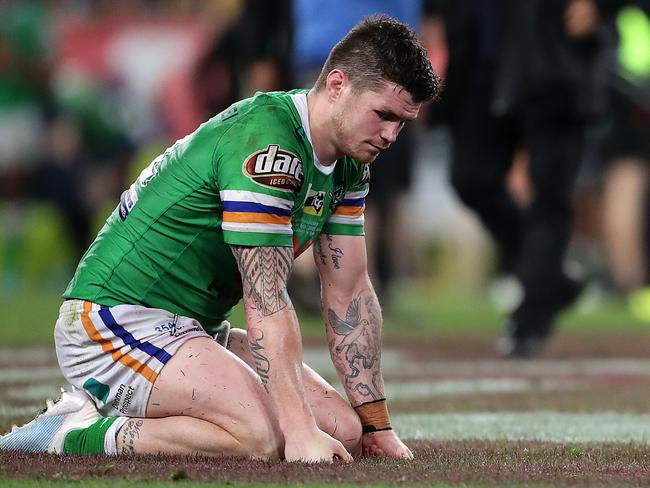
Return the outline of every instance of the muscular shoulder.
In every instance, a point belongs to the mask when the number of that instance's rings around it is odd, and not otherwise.
[[[260,93],[253,97],[239,102],[217,116],[228,131],[227,137],[222,140],[222,144],[236,144],[243,150],[257,148],[261,139],[276,138],[285,144],[295,144],[297,140],[296,130],[300,123],[300,119],[293,106],[289,94],[282,92]]]
[[[299,189],[302,181],[303,170],[302,164],[311,157],[310,147],[305,142],[301,119],[291,99],[291,93],[275,92],[273,93],[261,93],[250,99],[246,99],[230,108],[230,113],[222,114],[231,128],[221,138],[216,150],[214,159],[221,189],[232,189],[239,184],[233,180],[249,179],[257,186],[291,192]]]

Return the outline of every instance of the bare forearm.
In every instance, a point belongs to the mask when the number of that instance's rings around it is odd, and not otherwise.
[[[256,370],[264,387],[268,393],[283,431],[288,428],[311,428],[316,425],[305,397],[302,379],[302,348],[298,321],[286,289],[286,284],[293,261],[293,250],[289,248],[260,247],[254,248],[234,246],[232,251],[242,274],[244,300],[248,330],[247,335]]]
[[[272,404],[283,432],[293,429],[309,429],[314,427],[315,423],[313,415],[304,395],[302,372],[302,347],[298,324],[295,314],[292,309],[279,312],[271,316],[248,323],[247,337],[255,368],[263,386],[269,395]]]
[[[376,295],[369,283],[358,288],[348,299],[340,300],[324,297],[324,317],[327,329],[329,347],[332,360],[350,401],[353,406],[384,398],[384,385],[380,367],[382,318],[379,304]]]

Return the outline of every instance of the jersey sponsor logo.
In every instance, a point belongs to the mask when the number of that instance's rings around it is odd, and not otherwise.
[[[254,153],[247,157],[243,164],[243,171],[245,175],[257,184],[266,187],[288,192],[297,190],[301,187],[303,175],[302,164],[299,158],[293,153],[280,149],[280,146],[276,144],[271,144],[265,149]]]
[[[325,196],[325,192],[310,189],[307,195],[305,202],[303,211],[310,215],[317,216],[321,216],[323,212]]]
[[[135,392],[135,388],[130,385],[126,385],[122,383],[119,387],[116,393],[115,398],[111,404],[113,408],[123,414],[127,414],[130,405],[132,401],[132,398]]]

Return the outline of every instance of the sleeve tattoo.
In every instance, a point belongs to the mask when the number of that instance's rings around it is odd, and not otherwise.
[[[292,305],[287,293],[286,286],[292,267],[294,257],[292,248],[284,247],[252,247],[232,246],[231,248],[242,277],[243,293],[246,303],[248,317],[250,311],[260,319],[271,316]],[[260,328],[252,327],[249,322],[248,333],[248,343],[256,371],[265,390],[269,392],[268,384],[271,367],[264,344],[264,332]]]
[[[254,247],[230,246],[242,276],[243,294],[248,306],[256,310],[260,318],[272,315],[291,305],[286,289],[286,285],[293,265],[293,249],[288,247]]]
[[[341,377],[353,405],[384,398],[384,390],[380,367],[381,345],[381,314],[376,295],[370,290],[366,290],[353,299],[348,305],[345,318],[341,318],[332,308],[328,308],[326,314],[326,321],[332,333],[329,345],[331,355],[335,366]]]
[[[269,391],[268,384],[270,368],[270,361],[266,355],[265,348],[263,344],[264,335],[263,331],[257,328],[252,328],[251,333],[252,339],[249,340],[249,345],[251,353],[255,366],[256,371],[260,378],[262,385],[268,394]]]

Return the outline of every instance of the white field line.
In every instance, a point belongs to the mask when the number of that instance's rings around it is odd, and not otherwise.
[[[21,382],[59,382],[64,381],[58,367],[55,366],[51,367],[27,368],[14,368],[0,369],[0,385]]]
[[[53,346],[40,346],[20,347],[12,348],[0,347],[0,367],[13,367],[19,365],[33,365],[36,359],[40,362],[56,362],[55,348]]]
[[[650,358],[634,359],[583,359],[508,361],[502,360],[453,360],[437,361],[434,355],[426,362],[412,360],[400,350],[386,349],[382,353],[382,368],[386,374],[428,374],[457,376],[514,376],[532,376],[549,375],[556,376],[616,374],[650,375]],[[26,348],[8,348],[0,347],[0,383],[13,380],[3,381],[6,374],[21,365],[33,364],[36,357],[41,361],[50,361],[55,364],[56,358],[53,346],[38,346]],[[306,347],[303,352],[305,362],[328,378],[336,376],[326,345],[322,347]],[[47,368],[39,367],[31,370],[37,372]],[[5,364],[10,369],[3,369]],[[58,369],[54,365],[53,370]]]
[[[392,374],[409,375],[446,375],[454,377],[463,376],[471,377],[500,376],[547,376],[562,377],[578,375],[593,375],[614,374],[650,376],[650,358],[631,359],[627,358],[587,359],[546,359],[520,361],[506,360],[451,360],[437,361],[435,355],[431,355],[430,361],[414,361],[401,351],[388,349],[382,352],[382,369],[386,375]],[[336,377],[327,349],[324,345],[323,348],[308,347],[303,350],[304,361],[317,371],[329,378]]]
[[[4,420],[8,418],[25,417],[34,417],[45,407],[45,403],[35,403],[30,405],[14,406],[4,405],[0,404],[0,419]]]
[[[401,437],[407,439],[450,440],[469,439],[518,441],[519,440],[533,440],[564,443],[609,442],[630,442],[650,444],[650,415],[641,415],[612,412],[582,414],[548,411],[538,411],[525,413],[512,413],[508,412],[494,413],[436,414],[400,414],[392,416],[392,424]]]
[[[422,364],[405,360],[397,371],[404,374],[429,374],[463,376],[478,375],[482,376],[491,375],[550,376],[559,377],[563,376],[616,374],[636,376],[650,376],[650,359],[627,359],[613,358],[611,359],[579,359],[557,360],[509,361],[504,360],[478,361],[434,361]]]
[[[54,400],[59,398],[61,394],[60,387],[66,387],[68,383],[62,382],[56,384],[51,382],[46,384],[32,385],[21,387],[12,387],[8,388],[7,393],[8,398],[22,402],[28,401],[41,402],[46,399],[50,399]]]
[[[555,391],[562,390],[576,390],[582,385],[578,382],[562,380],[558,381],[551,379],[536,380],[512,378],[500,378],[498,379],[477,379],[441,380],[408,382],[387,382],[385,386],[386,393],[388,398],[401,400],[445,396],[452,396],[474,394],[518,393]]]

